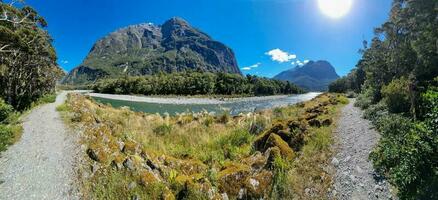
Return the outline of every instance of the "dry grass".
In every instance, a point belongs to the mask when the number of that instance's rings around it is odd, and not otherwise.
[[[90,169],[84,170],[84,193],[86,198],[101,199],[113,199],[137,197],[144,199],[171,199],[183,197],[193,199],[219,198],[222,193],[231,190],[223,184],[235,183],[239,187],[248,188],[245,194],[249,198],[262,197],[274,199],[279,198],[312,199],[324,198],[331,181],[330,175],[323,168],[327,163],[331,155],[330,149],[333,125],[318,127],[308,127],[305,132],[304,144],[296,153],[296,158],[292,160],[282,157],[276,157],[270,166],[259,170],[254,170],[254,165],[268,158],[257,152],[253,145],[258,136],[253,134],[256,126],[268,131],[272,124],[304,119],[310,113],[307,111],[324,104],[327,112],[316,116],[317,120],[332,119],[339,110],[344,97],[333,95],[322,95],[314,100],[298,105],[252,114],[233,117],[229,116],[211,116],[206,113],[188,113],[173,117],[132,112],[128,109],[119,109],[97,104],[92,100],[80,95],[70,95],[67,104],[58,108],[75,127],[81,129],[84,143],[87,148]],[[263,192],[251,189],[248,180],[258,180]],[[247,179],[233,179],[239,174]],[[312,194],[306,194],[305,189],[310,188]],[[272,180],[259,178],[272,176]]]

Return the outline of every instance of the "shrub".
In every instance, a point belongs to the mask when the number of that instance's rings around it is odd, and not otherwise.
[[[0,97],[0,123],[4,121],[12,114],[14,110],[12,106],[8,104],[2,99]]]
[[[14,137],[14,134],[12,130],[9,126],[3,125],[0,124],[0,152],[6,150],[7,146],[11,145]]]
[[[410,108],[409,87],[409,82],[407,78],[399,78],[401,79],[396,79],[392,80],[389,84],[383,87],[381,93],[382,91],[383,100],[386,104],[388,107],[389,111],[393,113],[397,113],[408,112]]]
[[[371,87],[364,90],[364,91],[357,96],[357,99],[354,105],[363,109],[366,109],[371,105],[377,102],[378,91]]]
[[[369,106],[370,107],[366,110],[365,111],[363,115],[364,118],[369,120],[373,122],[374,123],[383,116],[387,114],[388,113],[386,105],[383,103],[380,103],[376,104]]]
[[[49,103],[54,103],[56,100],[57,95],[55,94],[49,94],[45,95],[38,99],[38,103],[40,104]]]
[[[398,188],[399,192],[398,196],[402,199],[434,199],[438,198],[438,191],[434,190],[438,187],[438,164],[436,161],[438,157],[437,153],[438,141],[437,135],[431,131],[422,123],[414,123],[407,119],[399,116],[390,116],[381,121],[380,130],[384,135],[375,149],[369,156],[372,161],[376,170],[382,174],[388,174],[389,181]]]
[[[422,95],[422,99],[424,107],[423,106],[424,109],[423,114],[424,112],[424,117],[431,128],[437,132],[438,132],[438,88],[433,88],[435,89],[430,89],[423,94]]]

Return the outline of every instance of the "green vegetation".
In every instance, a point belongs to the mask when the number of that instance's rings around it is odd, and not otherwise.
[[[13,143],[16,137],[15,136],[19,134],[16,131],[16,127],[12,125],[9,125],[9,122],[12,121],[13,114],[14,110],[13,107],[5,103],[5,101],[0,98],[0,152],[6,150],[7,146]]]
[[[43,96],[32,103],[28,109],[20,111],[15,110],[11,105],[7,104],[4,100],[0,98],[0,152],[6,150],[8,146],[14,144],[20,138],[22,131],[21,123],[19,118],[24,115],[33,108],[46,103],[53,103],[56,98],[56,94],[49,94]]]
[[[183,72],[179,73],[166,74],[162,73],[154,76],[128,77],[118,79],[102,80],[95,84],[93,88],[96,92],[116,94],[133,94],[156,95],[209,95],[213,94],[220,95],[245,95],[249,96],[285,94],[293,94],[303,92],[298,87],[291,83],[248,75],[249,76],[243,77],[237,74],[233,74],[200,72]]]
[[[357,65],[354,71],[330,85],[330,91],[343,92],[352,91],[359,93],[356,105],[366,109],[364,117],[370,119],[381,133],[382,137],[378,145],[370,156],[376,169],[390,181],[398,190],[398,196],[402,199],[438,199],[438,193],[438,111],[438,47],[436,43],[438,39],[438,22],[436,18],[438,14],[438,5],[436,1],[422,0],[394,0],[389,20],[376,30],[376,35],[369,47],[365,41],[362,58]]]
[[[9,4],[0,2],[0,10],[3,14],[0,20],[0,86],[0,97],[17,110],[23,110],[30,107],[32,103],[42,96],[54,92],[56,82],[63,73],[56,63],[56,54],[51,42],[53,41],[48,34],[43,28],[47,26],[46,21],[32,8],[28,6],[24,6],[14,7],[15,4]]]
[[[16,4],[7,4],[0,0],[0,10],[2,14],[0,21],[0,127],[0,151],[4,151],[10,145],[19,139],[22,130],[19,120],[20,116],[28,110],[37,105],[50,102],[54,102],[56,96],[54,92],[55,85],[57,80],[63,73],[56,64],[56,56],[54,48],[51,44],[52,40],[48,34],[43,28],[47,26],[45,20],[32,8],[17,2]]]
[[[188,113],[175,116],[139,113],[133,112],[128,109],[117,109],[96,103],[91,99],[78,94],[70,94],[66,104],[58,108],[73,126],[83,127],[83,142],[86,147],[88,165],[84,166],[84,173],[91,175],[84,178],[82,191],[86,198],[95,199],[113,199],[128,198],[155,199],[220,199],[224,195],[231,199],[235,199],[239,196],[249,199],[288,199],[295,198],[304,199],[325,198],[331,183],[331,175],[322,168],[331,158],[332,131],[339,108],[349,101],[345,97],[331,94],[324,94],[311,101],[293,106],[236,116],[224,115],[214,116],[207,113]],[[305,188],[311,188],[314,192],[311,197],[305,194]]]

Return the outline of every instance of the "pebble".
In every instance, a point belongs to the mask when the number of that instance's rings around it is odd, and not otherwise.
[[[360,109],[353,106],[354,102],[354,98],[349,104],[342,109],[342,114],[338,121],[337,129],[335,134],[336,138],[339,142],[337,143],[338,151],[337,155],[330,161],[336,170],[334,178],[334,190],[337,195],[333,195],[334,192],[331,192],[332,196],[329,195],[329,199],[338,199],[342,200],[359,199],[381,200],[395,199],[390,195],[388,184],[386,181],[376,182],[373,175],[375,173],[372,164],[368,159],[368,152],[372,151],[379,138],[379,134],[374,130],[369,122],[361,117],[364,113]],[[342,163],[337,159],[342,157]]]
[[[67,92],[63,92],[58,95],[55,103],[51,103],[40,106],[32,110],[28,115],[23,118],[23,131],[21,139],[2,153],[0,160],[0,168],[1,170],[0,179],[5,182],[0,186],[0,199],[79,199],[74,183],[76,176],[76,170],[72,163],[76,163],[76,158],[81,147],[77,139],[70,134],[60,115],[55,109],[65,101]]]
[[[339,163],[338,159],[334,157],[331,162],[336,168],[339,164]]]

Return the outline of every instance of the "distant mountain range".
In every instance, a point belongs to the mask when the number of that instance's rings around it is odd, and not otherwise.
[[[319,61],[315,62],[311,61],[306,64],[302,66],[298,66],[292,69],[282,72],[274,77],[274,79],[292,82],[301,87],[310,91],[325,91],[328,89],[328,85],[333,81],[339,78],[339,76],[336,72],[334,68],[329,62],[325,61]]]
[[[114,32],[96,42],[86,58],[81,65],[75,68],[63,79],[63,83],[70,84],[81,84],[93,82],[102,78],[113,78],[127,75],[134,76],[154,74],[162,72],[169,73],[190,70],[214,72],[221,72],[241,74],[234,54],[232,50],[223,44],[214,40],[208,35],[193,27],[183,19],[175,17],[167,21],[163,25],[159,26],[151,24],[142,24],[125,27]]]

